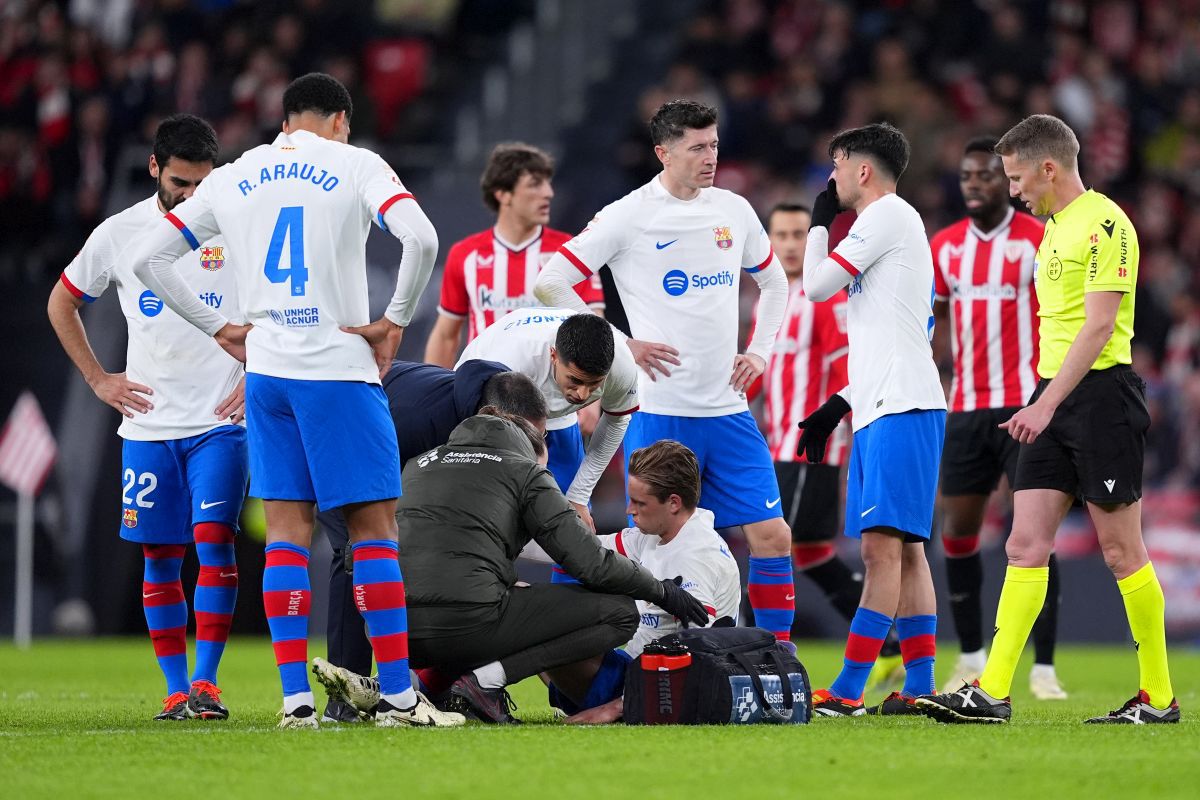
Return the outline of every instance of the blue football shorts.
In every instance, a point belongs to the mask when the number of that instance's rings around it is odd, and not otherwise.
[[[547,468],[555,479],[561,491],[565,494],[573,481],[585,457],[585,451],[581,431],[577,423],[565,428],[547,431],[546,440],[548,459]]]
[[[401,496],[400,464],[396,433],[384,392],[379,385],[352,381],[320,381],[287,379],[252,373],[246,375],[246,406],[251,478],[250,495],[268,500],[315,501],[322,511],[350,504],[390,499]]]
[[[915,410],[881,417],[854,433],[848,472],[845,534],[859,539],[863,530],[878,527],[893,528],[906,534],[906,540],[928,540],[931,534],[939,471],[945,431],[946,412],[942,410]]]
[[[713,512],[717,529],[782,517],[781,498],[774,466],[767,443],[749,411],[714,417],[686,417],[639,412],[633,413],[624,441],[626,473],[630,456],[633,451],[665,439],[673,439],[690,448],[697,457],[701,472],[700,506]]]
[[[122,450],[122,522],[120,532],[122,539],[145,544],[190,544],[193,540],[192,527],[201,522],[218,522],[236,529],[246,491],[247,477],[247,434],[245,428],[235,425],[223,425],[203,434],[181,439],[158,441],[124,440]]]

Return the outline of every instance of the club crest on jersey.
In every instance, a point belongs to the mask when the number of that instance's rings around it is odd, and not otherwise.
[[[128,528],[133,528],[137,527],[138,521],[138,513],[136,509],[125,509],[123,512],[123,525]]]
[[[729,226],[714,227],[715,242],[718,249],[727,250],[733,246],[733,237]]]
[[[1015,262],[1020,261],[1026,250],[1026,245],[1021,242],[1011,241],[1005,244],[1004,255],[1005,262]]]
[[[215,247],[205,247],[200,250],[200,262],[203,269],[210,271],[216,271],[221,269],[224,265],[225,260],[222,246]]]

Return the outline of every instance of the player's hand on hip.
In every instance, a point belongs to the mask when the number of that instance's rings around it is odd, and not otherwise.
[[[244,403],[245,393],[245,380],[244,375],[231,393],[225,398],[221,402],[215,410],[217,418],[223,420],[227,419],[236,425],[245,418],[245,407]]]
[[[596,529],[594,521],[586,504],[580,504],[569,500],[571,506],[576,512],[585,526],[595,533]]]
[[[1054,409],[1049,409],[1036,402],[1019,410],[1007,421],[997,426],[1007,431],[1020,444],[1030,444],[1047,428],[1053,417]]]
[[[682,362],[678,359],[679,351],[667,344],[628,339],[627,344],[636,362],[650,378],[652,381],[656,381],[655,370],[666,376],[671,375],[666,363],[678,366]]]
[[[403,337],[404,329],[385,317],[367,325],[354,327],[344,326],[339,328],[344,332],[361,336],[367,341],[370,346],[382,379],[391,365]]]
[[[252,329],[253,325],[240,325],[232,323],[227,323],[214,334],[214,338],[219,346],[239,362],[246,363],[246,340],[248,332]]]
[[[153,405],[147,397],[153,394],[153,390],[146,386],[128,380],[125,373],[104,373],[91,385],[94,392],[103,402],[119,411],[124,417],[133,418],[135,412],[143,414],[153,409]]]
[[[744,393],[747,387],[765,371],[765,362],[760,356],[746,352],[735,357],[730,384],[737,393]]]

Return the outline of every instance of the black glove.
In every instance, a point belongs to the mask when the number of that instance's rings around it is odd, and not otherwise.
[[[709,619],[709,614],[703,605],[689,593],[681,588],[682,578],[678,576],[672,580],[667,578],[660,582],[663,587],[664,595],[657,603],[663,610],[679,619],[685,629],[689,624],[699,627],[707,626]]]
[[[845,415],[850,410],[850,406],[841,395],[835,394],[815,411],[797,425],[802,431],[796,450],[797,456],[804,454],[808,462],[814,464],[822,462],[825,456],[827,441]]]
[[[814,201],[810,217],[810,227],[822,226],[828,229],[836,216],[840,211],[840,207],[835,183],[832,177],[828,182],[826,189],[817,195]]]

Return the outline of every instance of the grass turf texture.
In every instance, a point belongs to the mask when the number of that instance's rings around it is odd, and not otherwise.
[[[276,731],[279,687],[269,642],[255,638],[232,641],[222,665],[221,682],[232,717],[228,722],[153,723],[162,683],[147,640],[42,641],[25,653],[0,645],[0,795],[13,798],[48,797],[336,797],[440,798],[581,797],[882,797],[1157,797],[1190,794],[1200,782],[1200,653],[1174,649],[1171,666],[1184,717],[1179,726],[1083,726],[1081,720],[1119,705],[1136,690],[1136,662],[1132,648],[1063,647],[1058,669],[1072,697],[1066,702],[1034,702],[1027,693],[1028,652],[1014,684],[1014,722],[1006,727],[944,726],[923,718],[820,719],[807,726],[637,728],[620,725],[598,728],[567,727],[553,722],[540,684],[528,680],[513,691],[524,727],[502,729],[474,724],[463,730],[375,730],[368,726],[325,726],[319,731]],[[840,664],[841,644],[800,642],[800,656],[819,687],[831,680]],[[950,669],[953,651],[947,643],[940,666]]]

